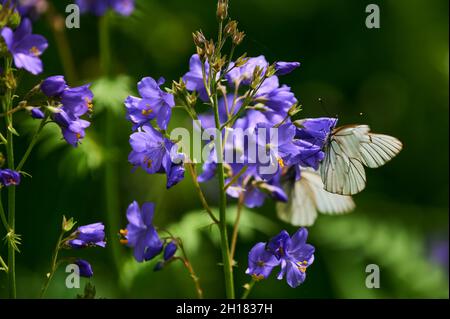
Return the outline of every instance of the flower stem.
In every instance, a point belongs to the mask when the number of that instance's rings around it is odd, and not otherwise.
[[[12,300],[16,298],[16,289],[15,266],[15,250],[11,242],[8,246],[8,284],[9,296]],[[8,168],[14,171],[14,160],[13,137],[12,129],[13,127],[13,119],[12,114],[10,114],[4,117],[7,130],[7,141],[6,148]],[[8,224],[11,230],[15,230],[15,186],[8,187]],[[13,94],[13,89],[7,85],[7,87],[3,102],[3,110],[6,114],[11,110]],[[7,57],[5,60],[5,74],[10,74],[12,62],[11,57]]]
[[[241,299],[247,299],[251,291],[256,283],[255,279],[254,281],[253,279],[252,281],[244,286],[246,290],[245,291],[243,294]]]
[[[5,228],[6,232],[8,232],[10,231],[10,227],[9,227],[7,219],[5,213],[3,205],[1,198],[1,188],[0,191],[0,217]]]
[[[33,136],[31,141],[26,151],[21,160],[17,166],[16,170],[19,171],[22,169],[33,149],[36,144],[43,129],[47,122],[47,117],[41,121],[40,125],[37,130]]]
[[[4,270],[7,274],[8,270],[8,267],[1,256],[0,257],[0,266],[3,268],[0,268],[0,270]]]
[[[58,260],[58,256],[61,245],[62,240],[65,232],[66,231],[62,230],[57,242],[57,244],[53,253],[51,264],[50,272],[46,275],[46,279],[41,290],[40,297],[41,298],[43,298],[55,273],[57,269],[58,265],[57,260]]]
[[[228,299],[235,299],[232,262],[231,264],[227,230],[226,213],[226,201],[225,182],[222,146],[222,139],[220,127],[221,127],[217,100],[217,94],[215,94],[214,105],[213,104],[214,111],[215,123],[217,131],[216,141],[217,157],[218,162],[217,165],[217,170],[219,185],[219,225],[221,241],[221,247],[226,289],[226,295]]]
[[[48,2],[48,8],[46,16],[48,23],[53,33],[60,58],[64,71],[66,77],[69,83],[76,83],[77,77],[73,56],[65,30],[65,23],[64,19],[56,10],[51,2]]]
[[[203,299],[203,291],[200,284],[199,278],[196,274],[187,256],[186,252],[182,243],[181,240],[177,240],[181,251],[183,255],[183,258],[179,260],[181,260],[188,271],[194,283],[196,290],[197,296],[199,299]]]
[[[239,198],[237,206],[237,210],[235,222],[234,224],[232,238],[230,252],[230,258],[232,262],[234,258],[237,241],[240,221],[242,210],[243,203],[244,199],[244,195],[242,193],[239,197]]]
[[[108,152],[106,162],[105,160],[104,175],[105,203],[106,216],[108,224],[108,235],[111,240],[109,242],[111,245],[114,263],[117,271],[121,268],[121,248],[118,240],[114,240],[120,225],[120,209],[118,185],[119,183],[117,173],[117,161],[113,155],[115,147],[115,135],[116,129],[114,112],[109,109],[105,109],[105,122],[104,138],[105,148]],[[111,52],[110,25],[110,12],[107,12],[104,16],[100,18],[99,26],[100,58],[100,62],[102,70],[104,76],[111,77],[113,73]]]
[[[197,173],[196,175],[194,164],[190,163],[186,163],[186,165],[191,176],[195,187],[199,195],[199,197],[205,210],[206,210],[208,214],[214,222],[214,223],[219,223],[219,221],[213,213],[211,208],[209,206],[201,188],[198,182],[197,177]]]

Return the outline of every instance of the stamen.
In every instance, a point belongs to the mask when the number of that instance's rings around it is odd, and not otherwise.
[[[146,116],[150,115],[153,111],[152,109],[144,109],[146,110],[142,110],[141,113],[142,115]]]
[[[123,245],[124,245],[128,244],[128,240],[126,239],[120,239],[120,243]]]
[[[286,167],[285,166],[284,162],[282,158],[278,158],[277,160],[280,167],[282,168]]]
[[[92,101],[93,100],[91,100],[88,98],[86,98],[85,100],[89,111],[92,112],[93,110],[94,105]]]
[[[35,56],[39,56],[41,53],[39,49],[35,46],[34,46],[30,49],[30,53],[31,53]]]
[[[81,134],[79,133],[77,133],[76,136],[78,140],[81,139]]]
[[[126,229],[122,229],[118,232],[123,236],[126,236],[128,234],[128,230]]]

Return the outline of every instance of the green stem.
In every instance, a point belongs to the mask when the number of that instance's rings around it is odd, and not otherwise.
[[[16,298],[16,289],[15,266],[15,249],[10,243],[8,246],[8,284],[9,296],[12,300]],[[7,143],[6,148],[8,168],[12,170],[15,170],[14,163],[13,136],[11,129],[13,125],[12,113],[4,117],[7,130]],[[8,189],[8,225],[13,231],[15,228],[15,186],[10,186]],[[4,110],[7,114],[11,109],[12,106],[13,88],[7,88],[4,98]],[[4,69],[5,74],[10,74],[11,70],[12,61],[10,57],[6,57],[5,70]]]
[[[217,171],[219,183],[219,224],[221,243],[222,258],[224,270],[226,293],[228,299],[234,299],[235,297],[234,289],[233,272],[228,241],[226,217],[226,200],[224,168],[223,162],[222,141],[220,126],[221,128],[217,99],[217,94],[215,94],[214,105],[213,104],[214,111],[215,123],[218,136],[216,136],[216,145],[218,161],[217,166]]]
[[[7,232],[11,231],[10,230],[10,225],[9,227],[8,222],[5,213],[1,197],[1,188],[0,190],[0,216],[3,224]]]
[[[1,256],[0,257],[0,265],[5,272],[8,272],[8,267]]]
[[[40,125],[37,130],[33,136],[31,141],[26,151],[21,160],[17,166],[16,170],[19,171],[22,169],[33,149],[36,144],[43,129],[47,122],[47,117],[41,121]]]
[[[57,269],[58,264],[57,262],[59,251],[61,246],[61,242],[65,233],[63,229],[58,239],[57,244],[53,253],[50,272],[46,275],[46,279],[40,293],[40,298],[43,298],[55,273]]]
[[[251,291],[256,283],[255,279],[254,281],[253,279],[251,282],[247,284],[245,288],[246,288],[246,289],[241,299],[247,299]]]
[[[188,271],[194,283],[198,299],[203,299],[203,291],[201,287],[199,278],[196,274],[188,258],[182,242],[181,240],[178,240],[179,246],[182,253],[183,257],[184,258],[180,259],[183,263],[183,264]]]
[[[58,13],[54,7],[51,2],[48,2],[48,8],[46,16],[49,25],[54,36],[59,55],[64,71],[66,77],[69,83],[76,83],[77,77],[76,70],[72,53],[65,29],[65,24],[64,17]]]
[[[110,239],[109,244],[112,249],[114,263],[118,272],[121,268],[122,262],[121,255],[122,257],[121,247],[118,240],[114,240],[120,227],[120,209],[118,185],[119,183],[117,174],[118,170],[117,166],[117,162],[114,155],[116,137],[115,136],[116,128],[114,112],[110,109],[106,109],[105,113],[105,125],[104,138],[105,148],[108,152],[105,164],[104,171],[105,206],[106,212],[106,217],[108,224],[108,235]],[[99,21],[100,63],[104,76],[111,77],[113,73],[111,51],[110,26],[110,13],[106,13]]]

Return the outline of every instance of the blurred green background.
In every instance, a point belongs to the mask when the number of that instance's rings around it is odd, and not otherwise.
[[[231,0],[230,13],[247,35],[239,53],[247,51],[250,56],[264,54],[269,61],[302,61],[301,68],[283,79],[293,90],[304,107],[303,116],[339,116],[341,124],[366,123],[375,131],[396,136],[405,143],[401,155],[383,168],[368,171],[368,185],[366,191],[354,197],[358,208],[350,215],[339,217],[320,216],[310,231],[311,241],[316,247],[316,259],[304,284],[296,290],[272,277],[256,286],[251,296],[261,298],[448,298],[448,132],[448,78],[449,74],[448,25],[448,1],[400,0],[393,1],[275,0]],[[22,253],[17,256],[18,296],[24,298],[36,297],[48,268],[63,214],[74,217],[82,224],[108,220],[103,183],[104,163],[114,163],[119,184],[120,226],[126,226],[125,211],[131,201],[154,201],[157,207],[155,223],[182,236],[208,298],[223,297],[223,285],[216,231],[210,229],[189,177],[181,184],[166,192],[164,176],[149,176],[140,171],[133,173],[128,162],[130,125],[124,118],[124,107],[121,101],[129,94],[136,94],[136,84],[144,75],[176,80],[187,71],[189,58],[194,50],[190,33],[201,28],[211,38],[216,33],[215,0],[138,0],[136,12],[129,18],[114,17],[112,38],[115,72],[122,75],[116,82],[96,81],[100,75],[98,57],[98,19],[93,16],[82,16],[80,29],[67,30],[79,81],[92,81],[97,95],[93,126],[87,131],[88,137],[78,149],[72,149],[61,141],[58,129],[48,130],[25,169],[34,178],[24,180],[18,189],[17,230],[23,237]],[[118,263],[113,261],[111,243],[118,238],[109,236],[109,247],[105,249],[90,249],[74,253],[92,262],[95,275],[90,281],[96,286],[98,296],[106,298],[195,298],[193,286],[184,268],[176,263],[158,273],[153,272],[154,262],[138,265],[132,258],[130,250],[119,247]],[[245,212],[237,253],[236,284],[238,296],[249,279],[245,274],[248,250],[258,241],[265,241],[283,228],[292,233],[296,229],[277,220],[273,203],[268,200],[263,208]],[[46,72],[38,79],[63,72],[54,38],[45,18],[35,23],[35,32],[46,35],[51,45],[43,57]],[[72,298],[83,290],[70,290],[64,287],[65,272],[61,267],[46,296],[57,298]],[[105,112],[114,112],[115,148],[105,149],[102,136],[105,124]],[[379,264],[381,272],[381,289],[365,288],[366,264]],[[379,4],[381,11],[381,29],[367,29],[365,7],[370,3]],[[26,133],[35,124],[23,114],[19,128],[23,136],[17,143],[17,154],[23,153],[29,138]],[[189,121],[183,112],[174,112],[173,126],[185,125]],[[22,87],[31,87],[39,80],[27,74],[22,79]],[[6,276],[0,272],[0,297],[6,297]],[[213,184],[205,189],[211,203],[216,200]],[[52,1],[62,15],[68,1]],[[2,255],[6,256],[6,245],[2,242],[0,248]]]

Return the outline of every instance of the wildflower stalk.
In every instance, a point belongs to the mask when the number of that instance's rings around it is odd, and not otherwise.
[[[200,284],[199,278],[196,274],[188,258],[182,242],[179,238],[177,241],[183,256],[184,257],[180,260],[184,263],[183,264],[188,271],[194,283],[196,290],[197,296],[199,299],[203,299],[203,291]]]
[[[194,164],[190,163],[186,163],[186,166],[192,178],[195,187],[199,195],[199,197],[201,201],[204,208],[213,221],[218,225],[219,221],[215,215],[213,214],[212,210],[209,206],[201,188],[198,182]]]
[[[65,75],[69,83],[76,83],[77,78],[75,66],[71,48],[65,31],[65,24],[64,17],[58,13],[51,2],[48,2],[48,7],[46,15],[46,19],[49,26],[54,36],[60,59],[61,60]]]
[[[41,121],[41,122],[37,130],[33,136],[31,141],[26,151],[21,160],[17,166],[16,170],[19,171],[22,169],[26,162],[33,149],[36,144],[43,129],[47,122],[48,116]]]
[[[228,299],[235,299],[234,289],[233,272],[230,254],[228,239],[226,217],[226,203],[225,180],[225,175],[223,162],[222,141],[220,128],[221,126],[219,116],[219,107],[217,101],[217,94],[213,93],[215,96],[213,107],[214,110],[215,124],[219,136],[215,138],[217,142],[216,146],[219,151],[217,153],[218,161],[217,166],[219,185],[219,225],[221,241],[222,258],[224,270],[226,293]]]
[[[243,294],[241,299],[247,299],[250,293],[257,281],[253,279],[251,282],[245,285],[244,286],[245,290]]]
[[[6,232],[8,232],[10,231],[10,227],[9,227],[7,219],[5,213],[3,205],[1,198],[1,188],[0,191],[0,217],[2,221],[3,225],[5,228]]]
[[[8,244],[8,286],[9,296],[12,300],[16,298],[16,289],[15,266],[15,250],[11,242]],[[13,137],[13,125],[12,114],[10,114],[4,117],[7,130],[7,141],[6,148],[8,168],[14,171],[14,160]],[[8,225],[13,231],[15,227],[15,186],[11,185],[8,189]],[[8,114],[12,107],[13,91],[12,84],[7,85],[6,92],[3,99],[3,111]],[[11,70],[12,61],[11,57],[5,57],[5,69],[4,71],[6,75],[10,76],[12,71]]]
[[[116,160],[111,156],[112,152],[115,148],[115,120],[113,111],[106,108],[105,113],[106,124],[105,125],[104,138],[105,148],[109,153],[105,162],[104,173],[105,204],[106,216],[109,227],[109,237],[112,239],[117,235],[117,231],[120,227],[120,210],[118,184],[118,178],[116,174],[117,170]],[[99,28],[100,56],[100,60],[102,71],[104,76],[111,77],[113,72],[112,67],[110,28],[110,15],[108,11],[104,16],[100,18]],[[121,248],[117,240],[110,240],[110,244],[112,249],[114,263],[117,271],[121,268]]]
[[[4,270],[7,274],[8,270],[8,267],[1,256],[0,257],[0,266],[1,266],[0,270]]]
[[[58,267],[58,256],[61,245],[65,232],[66,231],[62,230],[59,237],[54,251],[52,256],[50,272],[46,274],[46,279],[41,290],[40,297],[41,298],[43,298],[55,273]]]
[[[233,263],[236,247],[238,235],[240,221],[244,199],[244,195],[242,193],[239,197],[237,207],[236,217],[233,229],[231,244],[230,253],[230,258]]]

